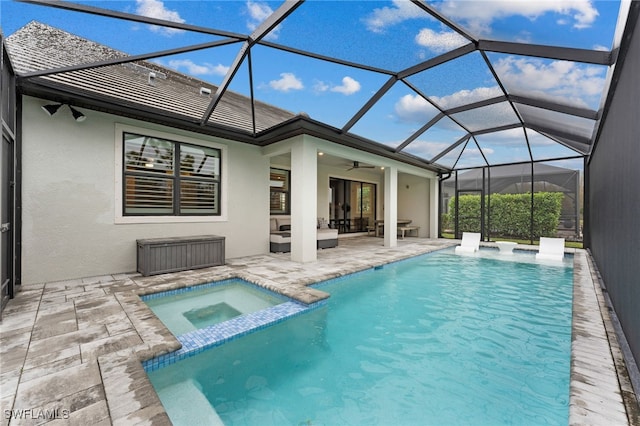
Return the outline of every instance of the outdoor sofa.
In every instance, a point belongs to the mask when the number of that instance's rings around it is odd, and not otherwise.
[[[281,252],[285,253],[291,251],[291,222],[289,217],[272,217],[270,220],[270,251],[276,253]],[[338,246],[338,230],[329,228],[327,222],[323,219],[319,219],[317,227],[317,248],[331,248]]]

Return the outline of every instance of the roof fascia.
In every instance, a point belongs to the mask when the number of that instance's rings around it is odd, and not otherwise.
[[[144,107],[137,104],[122,102],[116,102],[111,98],[98,96],[68,87],[49,82],[45,85],[39,84],[37,80],[29,80],[20,82],[18,87],[20,95],[26,95],[62,103],[70,103],[78,107],[162,125],[189,131],[196,133],[223,138],[254,145],[258,144],[254,137],[250,133],[241,131],[237,129],[220,125],[211,125],[201,126],[198,121],[193,121],[183,116],[167,113],[166,111]]]
[[[25,80],[19,86],[20,94],[63,103],[71,103],[75,106],[124,117],[202,134],[257,146],[265,146],[298,135],[304,134],[314,136],[335,143],[385,157],[427,170],[440,173],[449,170],[439,165],[433,165],[425,160],[404,154],[395,153],[394,149],[370,140],[350,134],[344,134],[338,129],[303,116],[298,116],[262,132],[257,137],[247,132],[243,132],[236,129],[219,125],[200,125],[198,121],[191,121],[183,116],[168,114],[164,111],[142,107],[136,104],[116,103],[110,98],[100,97],[54,83],[46,81],[46,85],[38,84],[38,80]]]
[[[490,52],[501,53],[561,60],[610,66],[612,62],[612,56],[610,51],[602,51],[561,47],[521,43],[491,40],[479,40],[478,45],[478,49]]]
[[[448,169],[419,158],[401,153],[396,153],[394,149],[371,140],[347,133],[343,133],[340,129],[329,126],[323,123],[301,115],[300,115],[279,125],[266,130],[260,133],[257,138],[260,146],[265,146],[291,138],[302,134],[317,137],[327,141],[398,161],[427,170],[437,172],[447,171]]]

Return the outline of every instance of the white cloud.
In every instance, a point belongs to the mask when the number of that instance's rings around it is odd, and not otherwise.
[[[246,2],[247,12],[250,18],[247,22],[247,28],[251,31],[255,30],[273,13],[273,9],[266,3],[254,2],[249,0]],[[281,26],[279,25],[270,31],[266,38],[273,40],[277,39]]]
[[[269,82],[269,86],[273,89],[278,91],[287,92],[291,90],[300,90],[304,88],[302,81],[296,77],[293,73],[280,73],[281,78],[278,80],[273,80]]]
[[[569,22],[573,22],[573,27],[578,29],[590,27],[599,14],[593,5],[591,0],[554,0],[540,1],[520,0],[466,1],[446,0],[442,3],[441,10],[447,16],[461,21],[475,34],[483,35],[491,33],[491,25],[494,20],[506,18],[512,16],[523,16],[533,20],[547,13],[555,13],[561,15],[556,21],[560,25],[565,25]]]
[[[415,38],[417,44],[437,53],[441,53],[449,51],[462,46],[468,43],[468,41],[457,33],[452,31],[446,31],[436,32],[428,28],[423,28]]]
[[[361,89],[361,84],[356,80],[346,75],[342,80],[342,85],[335,85],[328,83],[319,80],[315,82],[313,88],[315,92],[325,92],[330,91],[343,94],[348,96],[353,94],[357,92]]]
[[[137,7],[136,8],[136,13],[142,16],[159,19],[180,23],[184,23],[185,19],[181,18],[178,12],[167,9],[162,1],[158,0],[136,0]],[[184,30],[169,28],[153,25],[150,26],[152,31],[167,35],[171,35],[182,32]]]
[[[501,152],[506,149],[515,151],[524,150],[526,149],[526,142],[523,129],[520,127],[517,128],[494,132],[487,134],[475,136],[479,144],[486,153],[489,149],[492,154],[494,149],[488,147],[490,145],[497,148]],[[530,142],[531,142],[533,134],[538,134],[535,131],[527,130],[527,134]],[[515,157],[513,161],[517,161]]]
[[[452,142],[444,142],[427,140],[421,139],[417,139],[408,145],[404,150],[404,151],[422,158],[430,159],[434,157],[439,154],[450,146]]]
[[[367,29],[373,32],[378,33],[384,32],[386,27],[402,22],[408,19],[419,18],[423,18],[427,17],[426,13],[421,10],[411,2],[404,0],[393,0],[393,6],[375,9],[369,16],[364,19]]]
[[[395,112],[398,119],[405,122],[425,123],[438,113],[435,108],[419,95],[413,95],[409,94],[400,98],[400,99],[395,105]]]
[[[313,87],[314,91],[319,92],[325,92],[329,90],[330,89],[330,85],[322,81],[316,81]]]
[[[559,15],[555,22],[559,25],[571,25],[577,29],[587,28],[591,26],[599,14],[592,0],[546,0],[540,1],[520,0],[465,1],[453,0],[444,0],[439,7],[444,15],[460,21],[476,35],[486,35],[491,33],[491,25],[495,20],[507,18],[513,16],[523,16],[533,21],[546,13],[554,13]],[[408,1],[402,0],[393,0],[393,6],[374,9],[372,13],[363,20],[370,31],[378,33],[384,32],[386,28],[410,19],[421,18],[430,18],[426,13]]]
[[[604,86],[606,70],[602,67],[583,65],[565,61],[558,61],[546,62],[540,59],[507,57],[501,59],[495,63],[495,70],[507,87],[517,87],[520,93],[535,94],[540,97],[562,103],[585,107],[598,103]]]
[[[417,139],[417,140],[408,145],[404,150],[409,153],[429,160],[438,155],[446,149],[450,147],[453,142],[443,142],[421,139]],[[478,162],[485,164],[479,149],[470,141],[465,150],[463,156],[460,161],[465,163],[465,165],[469,165],[470,161],[474,166]],[[492,155],[495,151],[491,148],[486,148],[482,151],[487,155]],[[454,149],[453,153],[449,153],[451,160],[455,159],[460,152]],[[444,158],[448,158],[446,155]]]
[[[184,60],[169,60],[169,66],[177,70],[182,68],[185,69],[188,74],[193,75],[226,75],[230,67],[221,64],[215,65],[207,63],[199,65],[190,60],[186,59]]]
[[[480,150],[476,147],[470,148],[468,144],[465,150],[463,155],[477,156],[481,156],[481,154]],[[494,149],[486,147],[482,149],[482,152],[486,155],[492,155],[495,151]]]
[[[425,123],[437,114],[437,110],[428,102],[419,95],[413,95],[409,94],[402,97],[395,105],[395,111],[396,115],[401,121],[410,122]],[[482,87],[471,90],[463,90],[441,97],[430,97],[431,100],[443,109],[447,109],[503,95],[498,85],[493,87]]]
[[[440,97],[434,96],[430,97],[437,105],[446,110],[447,109],[479,101],[492,98],[503,95],[503,93],[497,85],[492,87],[481,87],[470,90],[461,90],[452,94]]]
[[[345,95],[350,95],[355,93],[359,91],[361,87],[360,83],[354,79],[346,75],[342,80],[342,85],[332,87],[330,90],[334,92],[341,93]]]

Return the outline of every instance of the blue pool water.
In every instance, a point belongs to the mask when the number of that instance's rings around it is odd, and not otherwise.
[[[326,306],[245,336],[148,374],[174,424],[213,424],[218,421],[228,425],[555,425],[568,423],[572,276],[571,262],[558,265],[536,265],[533,253],[519,253],[504,262],[492,250],[480,256],[459,256],[447,250],[322,284],[319,288],[332,294]]]

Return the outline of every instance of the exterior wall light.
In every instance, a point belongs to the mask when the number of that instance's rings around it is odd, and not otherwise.
[[[83,113],[68,105],[74,118],[77,122],[81,122],[85,120],[87,118],[86,117]]]
[[[66,104],[57,104],[43,105],[42,108],[45,113],[50,116],[53,116],[61,107]],[[81,122],[85,120],[86,116],[81,112],[71,106],[67,104],[74,118],[77,122]]]
[[[42,106],[43,111],[50,116],[51,116],[57,112],[58,110],[63,104],[59,104],[55,105],[56,104],[49,104],[51,105],[46,105]]]

